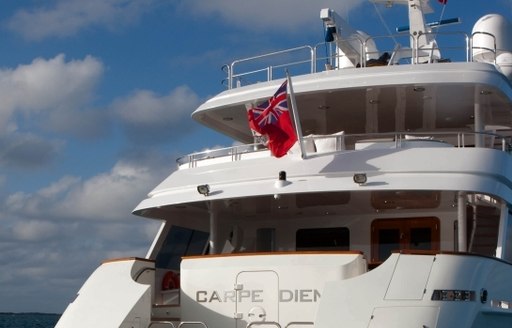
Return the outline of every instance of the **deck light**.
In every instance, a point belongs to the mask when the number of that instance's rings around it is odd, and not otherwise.
[[[354,173],[353,179],[354,183],[361,185],[365,184],[367,181],[367,177],[365,173],[356,173],[355,175]]]
[[[482,288],[480,292],[480,300],[482,304],[485,304],[487,301],[488,295],[488,291],[486,289]]]
[[[286,171],[280,171],[278,177],[278,179],[282,181],[286,181]]]
[[[208,184],[203,184],[205,185],[198,185],[197,187],[197,191],[201,194],[205,196],[208,196],[210,191],[210,188]]]
[[[290,184],[289,180],[288,182],[287,180],[286,171],[280,171],[278,175],[278,179],[279,180],[275,181],[274,186],[277,188],[281,188],[286,186]]]

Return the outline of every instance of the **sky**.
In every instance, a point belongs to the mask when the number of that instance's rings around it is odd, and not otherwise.
[[[223,66],[237,59],[277,50],[322,42],[324,33],[319,14],[321,8],[332,7],[354,27],[372,35],[383,35],[389,29],[407,24],[405,7],[380,8],[381,17],[376,13],[374,5],[364,0],[18,0],[0,0],[0,312],[39,312],[62,313],[85,280],[104,259],[131,256],[144,257],[158,228],[158,222],[132,216],[131,212],[150,190],[174,170],[178,156],[211,148],[230,146],[233,141],[194,122],[189,116],[201,103],[225,89]],[[435,0],[430,2],[435,11],[427,20],[461,17],[463,23],[449,28],[470,33],[474,22],[485,13],[500,13],[512,21],[512,0],[449,0],[445,7]]]

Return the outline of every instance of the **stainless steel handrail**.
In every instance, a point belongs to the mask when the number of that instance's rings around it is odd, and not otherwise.
[[[376,139],[389,138],[395,141],[396,148],[400,148],[403,142],[409,141],[407,139],[416,137],[418,141],[422,137],[430,137],[429,141],[434,141],[447,142],[443,139],[451,138],[454,142],[448,143],[460,149],[466,147],[468,136],[481,136],[490,138],[498,141],[484,148],[493,148],[501,141],[501,150],[507,152],[512,150],[512,136],[500,135],[499,133],[487,132],[464,132],[458,131],[448,132],[426,131],[421,133],[409,132],[374,133],[354,134],[344,134],[342,137],[346,140],[351,139],[355,142],[371,139]],[[210,150],[190,154],[185,156],[179,157],[176,161],[178,165],[182,165],[187,164],[191,167],[195,167],[199,161],[214,159],[229,156],[231,161],[236,161],[241,159],[243,154],[247,154],[268,151],[262,144],[257,143],[255,144],[247,144],[236,146]],[[304,140],[310,140],[331,138],[335,139],[341,137],[336,135],[319,135],[314,137],[308,136],[304,137]],[[512,134],[512,130],[503,130],[507,131]],[[347,151],[346,149],[340,151]]]
[[[315,55],[312,47],[308,45],[298,46],[300,47],[291,48],[269,53],[246,58],[236,60],[232,62],[227,70],[228,76],[227,78],[228,82],[228,88],[231,89],[234,87],[233,83],[235,79],[252,74],[263,71],[267,71],[267,81],[273,80],[272,67],[284,67],[291,66],[303,63],[310,63],[310,72],[314,70],[313,66]],[[289,62],[284,64],[274,65],[268,65],[260,69],[253,70],[252,72],[235,73],[235,66],[245,63],[265,59],[271,57],[276,57],[282,55],[288,55],[293,52],[305,51],[303,50],[309,50],[309,59],[295,62]]]
[[[294,321],[290,322],[285,326],[285,328],[289,328],[290,326],[299,325],[314,325],[314,322],[304,321],[297,321],[293,322]]]
[[[152,321],[148,326],[148,328],[152,327],[154,325],[168,325],[172,327],[173,328],[175,328],[175,325],[170,321]]]
[[[460,36],[460,40],[464,41],[464,45],[459,46],[442,46],[436,45],[435,49],[433,48],[422,48],[421,51],[450,50],[457,50],[460,48],[466,62],[474,61],[473,50],[484,50],[494,54],[496,58],[496,39],[494,35],[486,32],[475,32],[470,37],[467,33],[458,31],[436,31],[420,34],[422,35],[402,34],[372,36],[363,41],[356,39],[345,39],[327,43],[319,43],[314,46],[306,45],[277,51],[265,54],[235,60],[230,64],[223,67],[227,75],[226,81],[228,90],[238,86],[234,82],[243,78],[262,72],[267,72],[267,81],[274,80],[274,71],[278,68],[309,64],[308,74],[317,73],[317,65],[324,60],[331,60],[342,56],[332,50],[332,45],[336,42],[360,42],[360,56],[355,61],[359,61],[362,67],[367,66],[365,61],[371,54],[376,55],[375,51],[366,51],[366,45],[371,41],[387,42],[384,40],[390,40],[384,48],[379,50],[379,55],[387,51],[391,56],[397,51],[410,48],[410,44],[397,46],[396,41],[397,38],[405,38],[412,41],[412,47],[410,56],[411,64],[418,63],[419,56],[418,41],[419,38],[431,35],[436,39],[441,37],[456,36]],[[276,63],[266,63],[260,67],[249,69],[247,71],[235,72],[235,68],[242,64],[255,63],[260,60],[268,60],[273,58]],[[483,35],[490,37],[494,46],[486,47],[473,45],[473,41],[475,37],[480,37]],[[278,59],[286,59],[291,58],[292,53],[305,51],[309,52],[307,58],[299,60],[293,59],[287,62],[278,61]],[[330,47],[330,53],[325,56],[318,56],[320,47]],[[463,61],[454,59],[454,61]]]
[[[191,325],[200,325],[204,327],[204,328],[208,328],[208,327],[205,322],[199,321],[184,321],[179,323],[178,328],[181,328],[182,326]]]
[[[252,326],[263,325],[273,325],[277,327],[277,328],[281,328],[281,326],[278,322],[272,321],[255,321],[250,323],[245,327],[247,328],[251,328]]]

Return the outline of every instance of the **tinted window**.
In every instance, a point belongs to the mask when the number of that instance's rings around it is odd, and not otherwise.
[[[400,233],[401,235],[400,229],[381,229],[378,231],[379,245],[379,251],[378,258],[381,262],[391,255],[392,251],[400,250]]]
[[[177,270],[179,270],[182,256],[201,255],[204,251],[209,238],[209,234],[205,232],[190,229],[177,226],[172,226],[156,258],[156,267]]]
[[[421,228],[410,228],[410,238],[409,249],[420,250],[428,250],[432,249],[432,243],[431,245],[432,235],[432,229],[429,227],[425,227]]]
[[[325,228],[303,229],[299,229],[296,233],[296,250],[350,250],[350,240],[349,229],[344,227],[338,227],[336,228]]]

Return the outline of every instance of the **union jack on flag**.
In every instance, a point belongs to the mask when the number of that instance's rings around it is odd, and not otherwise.
[[[261,130],[267,125],[272,124],[276,124],[283,113],[288,112],[287,99],[287,81],[285,81],[273,96],[269,99],[250,109],[252,113],[254,119],[255,127],[251,126],[252,129],[261,134],[265,134]]]
[[[287,81],[285,81],[271,98],[248,110],[248,115],[249,125],[251,129],[262,135],[266,135],[268,139],[268,146],[272,154],[276,157],[280,157],[284,156],[297,140],[293,125],[290,116],[287,104]]]

